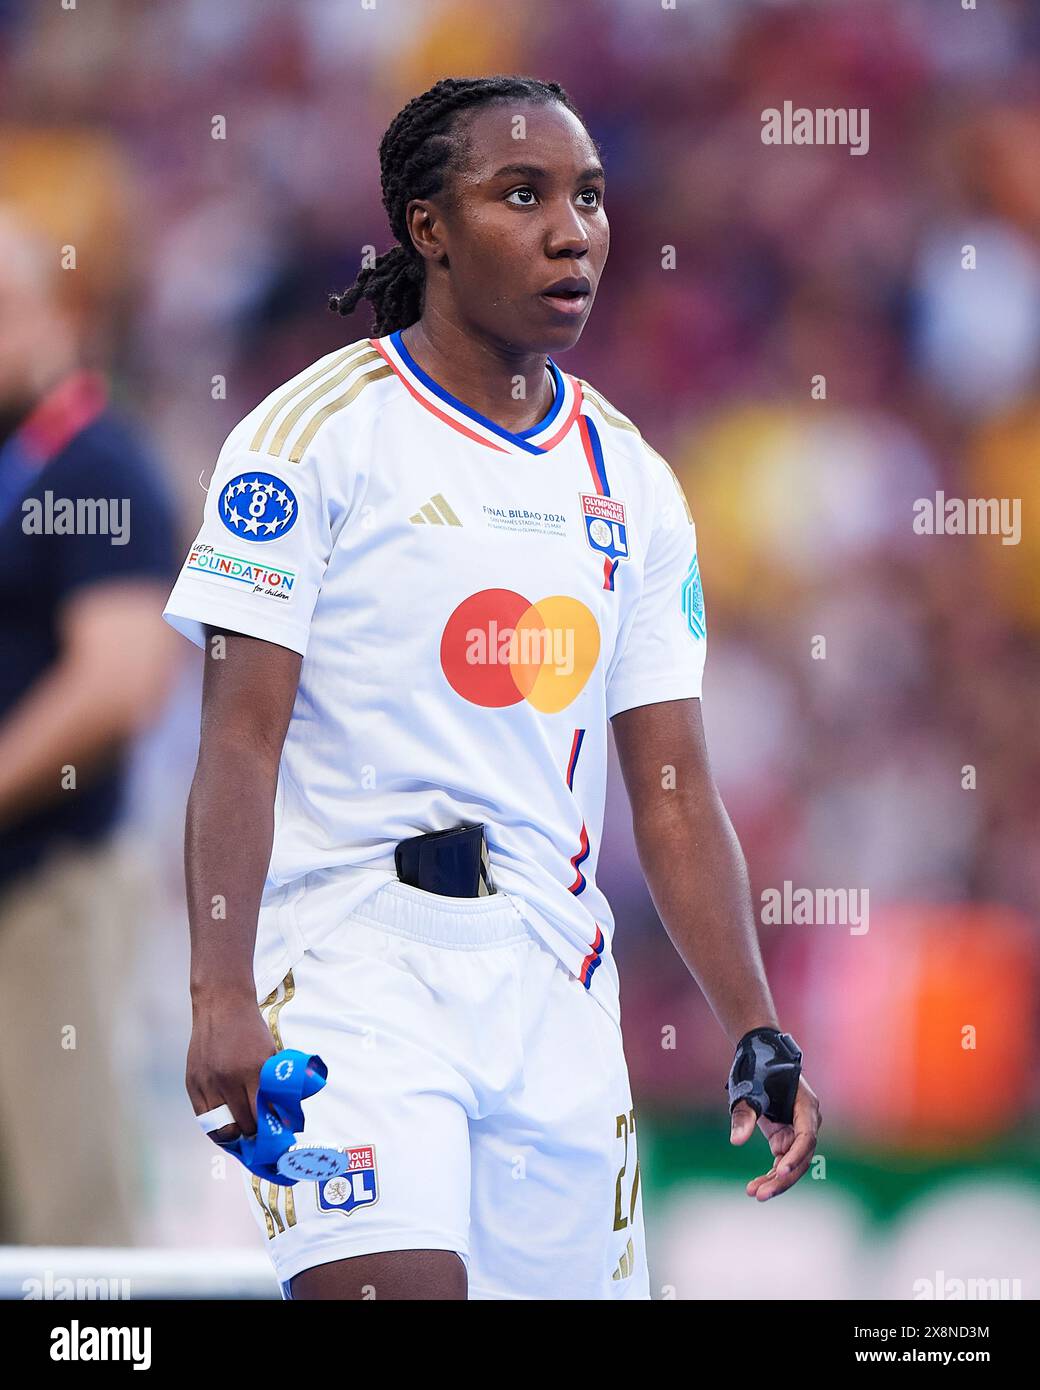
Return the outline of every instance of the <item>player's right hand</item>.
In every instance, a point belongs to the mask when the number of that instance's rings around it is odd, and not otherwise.
[[[218,994],[202,1003],[194,1002],[192,1033],[187,1056],[185,1084],[196,1114],[202,1114],[224,1103],[230,1108],[235,1121],[210,1135],[218,1143],[256,1134],[256,1100],[260,1071],[266,1059],[277,1051],[271,1034],[252,995],[236,996]]]

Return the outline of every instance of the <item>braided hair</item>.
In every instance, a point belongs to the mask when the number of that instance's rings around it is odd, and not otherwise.
[[[556,101],[583,120],[561,85],[532,78],[505,75],[476,78],[445,78],[411,101],[396,115],[381,139],[379,150],[382,198],[396,243],[359,274],[353,284],[342,293],[330,295],[328,308],[343,315],[351,314],[361,299],[367,299],[374,309],[373,336],[383,336],[416,322],[421,316],[425,283],[424,262],[412,243],[407,227],[406,210],[410,200],[434,197],[443,191],[446,175],[456,167],[465,147],[452,130],[459,114],[498,100],[525,101],[545,105]]]

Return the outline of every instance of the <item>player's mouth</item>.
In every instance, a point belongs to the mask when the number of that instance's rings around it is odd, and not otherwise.
[[[581,315],[591,302],[591,288],[589,280],[583,276],[569,276],[556,281],[541,292],[539,297],[558,311],[569,316]]]

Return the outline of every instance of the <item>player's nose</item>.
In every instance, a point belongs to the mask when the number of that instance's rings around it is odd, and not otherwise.
[[[588,231],[577,209],[569,200],[560,208],[554,209],[547,231],[546,244],[547,253],[554,258],[563,255],[583,257],[588,254],[590,247]]]

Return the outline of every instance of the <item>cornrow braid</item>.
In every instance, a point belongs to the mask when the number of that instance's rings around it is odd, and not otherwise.
[[[453,128],[460,113],[500,100],[528,101],[540,104],[559,103],[583,120],[561,85],[527,77],[501,75],[481,78],[445,78],[411,101],[395,116],[381,139],[379,150],[382,199],[396,243],[377,258],[375,264],[362,270],[348,290],[329,296],[329,309],[346,316],[365,298],[374,310],[373,336],[382,336],[413,324],[422,314],[426,269],[408,234],[406,210],[410,200],[435,197],[442,192],[447,174],[454,168],[464,149]]]

